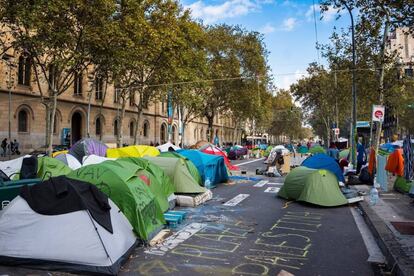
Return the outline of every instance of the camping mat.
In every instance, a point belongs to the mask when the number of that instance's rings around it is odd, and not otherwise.
[[[394,227],[400,234],[407,235],[414,235],[414,221],[409,221],[411,222],[391,222],[391,223]]]

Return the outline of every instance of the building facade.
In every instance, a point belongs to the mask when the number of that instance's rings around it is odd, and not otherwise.
[[[58,145],[68,142],[72,144],[82,138],[87,136],[89,128],[89,136],[93,138],[101,138],[104,143],[115,143],[117,138],[117,132],[121,107],[116,89],[109,82],[106,94],[103,93],[104,81],[96,78],[92,84],[85,73],[78,75],[72,86],[59,96],[58,101],[55,120],[53,144]],[[0,139],[8,138],[10,125],[11,139],[17,139],[22,150],[26,152],[36,149],[45,145],[46,121],[46,109],[42,103],[38,86],[29,60],[25,56],[13,55],[2,59],[0,63]],[[139,124],[138,138],[139,144],[162,144],[168,140],[168,121],[166,101],[153,101],[145,108]],[[132,144],[134,140],[134,134],[137,123],[137,114],[133,96],[127,105],[122,127],[123,137],[123,143]],[[186,126],[185,133],[185,145],[191,145],[200,140],[207,140],[208,121],[203,118],[198,118]],[[222,116],[216,116],[213,127],[214,135],[218,135],[220,144],[233,141],[234,124],[229,118]],[[178,128],[179,124],[176,112],[172,125],[172,141],[178,144],[179,140]],[[45,92],[49,85],[45,82],[40,85]],[[88,115],[89,98],[91,96],[89,117]]]

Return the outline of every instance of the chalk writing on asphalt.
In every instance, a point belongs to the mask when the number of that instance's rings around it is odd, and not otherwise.
[[[240,194],[236,196],[230,200],[223,204],[223,205],[228,206],[235,206],[248,197],[249,197],[249,194]]]
[[[254,185],[252,186],[255,187],[262,187],[268,183],[270,181],[264,180],[262,180],[260,181]]]
[[[165,254],[168,251],[175,248],[175,247],[189,238],[202,229],[206,226],[206,224],[198,223],[191,223],[173,235],[167,238],[164,242],[145,251],[144,252],[148,254],[160,255],[161,256]]]
[[[278,193],[280,189],[281,188],[276,187],[269,187],[263,192],[270,193]]]

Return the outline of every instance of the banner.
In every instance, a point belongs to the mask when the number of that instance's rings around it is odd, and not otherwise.
[[[172,91],[170,90],[168,91],[167,106],[168,124],[168,139],[171,143],[172,135],[172,130],[173,114],[174,108],[173,110],[172,95]]]
[[[372,121],[381,122],[383,122],[385,114],[385,110],[384,106],[378,105],[373,105],[372,117]]]

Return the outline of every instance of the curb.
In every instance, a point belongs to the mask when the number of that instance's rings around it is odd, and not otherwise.
[[[406,254],[402,249],[399,243],[392,232],[385,223],[369,206],[366,202],[359,202],[358,205],[362,213],[364,219],[372,233],[377,243],[385,257],[389,270],[390,268],[391,275],[402,276],[410,276],[414,275],[414,267],[413,262]]]

